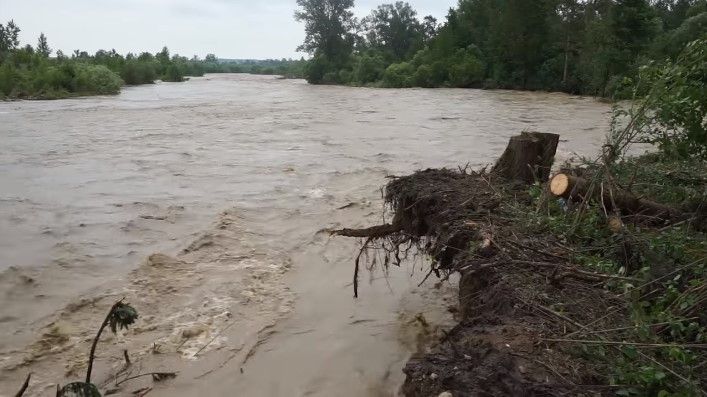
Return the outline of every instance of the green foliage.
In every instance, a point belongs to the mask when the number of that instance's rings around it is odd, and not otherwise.
[[[638,77],[638,81],[633,90],[633,96],[639,98],[629,110],[619,109],[615,111],[612,133],[614,141],[641,142],[656,144],[665,155],[687,158],[691,156],[707,158],[707,91],[705,87],[707,80],[707,35],[702,39],[689,43],[675,61],[668,61],[661,63],[652,63],[642,68]],[[624,128],[616,120],[626,116],[632,121]]]
[[[94,384],[90,383],[79,382],[75,382],[66,385],[57,393],[57,397],[102,397],[98,389]]]
[[[364,84],[375,82],[381,79],[386,68],[386,64],[381,55],[373,55],[365,54],[358,58],[354,70],[353,79],[360,84]]]
[[[416,11],[406,2],[398,1],[393,4],[384,4],[379,6],[367,17],[363,19],[362,24],[365,31],[366,46],[380,53],[387,59],[393,62],[398,62],[411,57],[423,46],[426,34],[424,25],[418,20]]]
[[[652,59],[658,60],[676,56],[682,46],[704,34],[707,26],[707,3],[703,0],[605,0],[588,2],[579,0],[460,0],[440,27],[431,16],[420,20],[410,5],[401,1],[379,6],[356,27],[346,4],[342,6],[340,1],[308,0],[299,2],[304,9],[295,17],[306,23],[307,38],[302,48],[314,55],[308,76],[310,82],[324,82],[324,75],[344,69],[354,71],[351,81],[338,81],[344,84],[377,84],[392,87],[410,86],[435,87],[480,87],[554,90],[618,98],[629,97],[631,82],[637,78],[640,66]],[[383,73],[391,64],[411,63],[415,70],[403,77],[398,67]],[[335,34],[327,34],[329,26]],[[341,80],[340,76],[327,82]]]
[[[392,64],[386,69],[383,76],[383,83],[386,87],[397,88],[412,87],[414,80],[413,75],[415,72],[413,65],[407,62],[402,62],[404,63]]]
[[[38,40],[37,49],[37,53],[44,57],[44,58],[48,58],[52,51],[48,44],[46,36],[42,33],[41,33]]]
[[[162,80],[168,82],[181,82],[184,80],[184,76],[178,65],[173,64],[169,64],[165,69],[164,73],[162,76]]]
[[[141,61],[135,59],[131,59],[126,61],[121,71],[120,75],[124,82],[128,85],[152,84],[156,78],[156,67],[154,63]]]
[[[118,76],[105,66],[101,65],[97,65],[77,64],[75,68],[74,87],[75,92],[80,93],[90,93],[102,95],[115,94],[119,93],[123,82]]]
[[[185,81],[185,76],[202,76],[206,73],[247,73],[278,74],[289,77],[303,77],[306,61],[278,60],[234,62],[220,62],[214,54],[209,54],[203,62],[196,57],[190,59],[177,55],[171,55],[169,49],[165,47],[155,55],[146,52],[137,56],[131,53],[123,56],[112,50],[99,50],[93,55],[77,50],[69,58],[61,51],[57,51],[55,59],[50,57],[52,51],[44,34],[40,35],[36,49],[31,46],[19,47],[19,27],[12,20],[5,25],[0,24],[0,98],[55,99],[78,95],[96,95],[117,94],[123,84],[133,85],[154,83],[156,79],[175,82]]]
[[[529,194],[538,211],[528,211],[527,207],[517,208],[516,214],[521,227],[539,234],[557,236],[569,249],[571,261],[590,270],[608,274],[628,275],[650,283],[641,286],[626,282],[608,283],[607,287],[618,297],[626,296],[631,326],[606,339],[656,345],[651,350],[628,344],[612,349],[604,345],[583,346],[578,353],[607,369],[609,384],[618,385],[617,394],[623,396],[682,397],[699,395],[700,364],[706,359],[703,351],[689,348],[687,344],[704,344],[707,340],[705,309],[707,293],[707,235],[684,223],[662,228],[646,227],[625,217],[625,229],[618,232],[607,227],[607,218],[601,205],[580,205],[544,196],[541,188],[537,185],[530,188]],[[625,159],[611,168],[614,183],[638,195],[689,211],[692,203],[704,206],[706,161],[695,158],[679,159],[651,153],[642,157]],[[591,164],[581,171],[588,180],[605,171],[602,166]],[[602,339],[602,333],[596,333],[590,339]]]
[[[338,77],[334,78],[328,73],[338,74],[338,70],[346,67],[350,61],[354,43],[354,18],[352,10],[354,4],[354,0],[296,0],[299,8],[295,13],[295,20],[305,23],[305,42],[298,47],[298,51],[304,51],[314,55],[313,66],[309,67],[306,72],[308,81],[312,83],[330,83],[337,82]]]

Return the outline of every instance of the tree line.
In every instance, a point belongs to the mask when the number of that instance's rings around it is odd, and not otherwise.
[[[410,4],[400,1],[379,6],[366,17],[358,20],[353,13],[354,0],[296,0],[299,6],[294,18],[304,23],[306,39],[299,49],[313,55],[304,74],[310,83],[321,84],[373,85],[391,87],[464,87],[548,90],[603,96],[625,95],[640,67],[652,60],[674,59],[688,42],[705,37],[707,30],[707,0],[460,0],[455,8],[450,9],[444,22],[439,24],[432,16],[420,18]]]
[[[0,98],[24,98],[51,99],[82,95],[96,95],[117,94],[124,85],[152,84],[157,80],[172,82],[182,82],[189,76],[202,76],[206,73],[235,73],[278,74],[290,77],[303,77],[305,60],[276,60],[233,62],[223,62],[212,53],[202,60],[197,57],[188,58],[177,54],[172,55],[167,47],[154,54],[147,52],[137,54],[129,53],[124,56],[113,50],[100,50],[93,54],[77,50],[70,54],[65,54],[59,50],[54,53],[49,44],[47,37],[42,33],[39,37],[36,46],[28,45],[20,46],[19,37],[20,29],[12,20],[4,24],[0,24]]]

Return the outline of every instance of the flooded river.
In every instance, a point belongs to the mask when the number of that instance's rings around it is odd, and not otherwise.
[[[110,305],[123,297],[140,311],[140,320],[128,331],[113,337],[108,331],[100,344],[93,380],[105,390],[114,388],[115,380],[155,370],[179,370],[178,378],[156,386],[149,396],[232,395],[267,396],[317,395],[328,396],[392,395],[404,377],[400,369],[420,340],[448,322],[446,307],[454,303],[452,284],[433,289],[434,281],[419,288],[421,259],[385,276],[379,268],[364,277],[358,301],[352,298],[351,275],[358,242],[328,236],[327,228],[368,226],[381,222],[380,188],[389,177],[428,167],[484,166],[499,155],[510,136],[527,129],[561,134],[560,156],[596,154],[605,132],[611,107],[591,99],[560,94],[446,89],[387,90],[306,85],[303,81],[244,75],[211,75],[186,82],[126,88],[120,96],[0,103],[0,395],[14,395],[27,372],[33,372],[31,395],[53,395],[56,382],[82,379],[91,340]],[[141,378],[122,384],[116,394],[127,395],[152,382]],[[127,349],[134,363],[124,372],[123,349]]]

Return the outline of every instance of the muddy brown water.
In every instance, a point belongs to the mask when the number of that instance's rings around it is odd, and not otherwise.
[[[130,331],[103,337],[93,378],[104,390],[114,388],[115,379],[155,370],[178,370],[178,378],[156,386],[150,395],[242,395],[275,396],[308,395],[393,395],[404,378],[401,369],[412,350],[451,321],[445,308],[454,304],[454,285],[417,287],[424,257],[384,274],[380,268],[362,276],[361,298],[352,299],[351,274],[357,242],[328,236],[326,229],[344,226],[366,226],[381,222],[380,188],[388,175],[401,175],[426,167],[484,166],[499,155],[510,136],[527,129],[561,134],[560,157],[596,154],[605,134],[611,107],[588,98],[546,93],[442,89],[390,90],[311,86],[301,81],[242,75],[211,75],[180,84],[167,83],[127,88],[119,96],[0,104],[0,395],[14,395],[27,372],[33,372],[31,395],[53,395],[55,383],[82,378],[87,350],[97,326],[114,300],[124,297],[142,314]],[[152,383],[142,378],[123,384],[116,393],[123,396]],[[134,364],[123,372],[122,349],[129,350]]]

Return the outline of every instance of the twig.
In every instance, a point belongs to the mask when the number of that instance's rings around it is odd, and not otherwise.
[[[680,348],[707,349],[707,344],[669,344],[651,343],[629,342],[598,340],[587,340],[565,339],[540,338],[540,340],[551,342],[579,343],[586,344],[618,345],[619,346],[630,346],[652,348],[676,347]]]
[[[124,298],[113,304],[98,331],[97,334],[92,343],[91,349],[90,351],[85,383],[90,383],[92,368],[95,357],[95,351],[99,340],[102,333],[104,329],[108,324],[115,309],[123,302]]]
[[[369,237],[364,243],[359,252],[355,261],[355,265],[353,281],[354,289],[354,298],[358,298],[358,280],[360,259],[362,254],[366,251],[368,245],[373,239],[373,237]]]
[[[198,356],[203,350],[217,339],[221,334],[227,330],[233,325],[235,324],[235,321],[232,321],[231,323],[222,329],[210,340],[194,354],[194,357]]]
[[[178,372],[149,372],[151,373],[147,373],[135,375],[124,379],[120,381],[115,384],[117,386],[128,381],[147,376],[171,377],[172,377],[176,376]]]
[[[23,396],[29,385],[30,379],[32,374],[30,373],[29,373],[26,378],[23,384],[20,389],[15,396],[15,397],[19,397]]]

